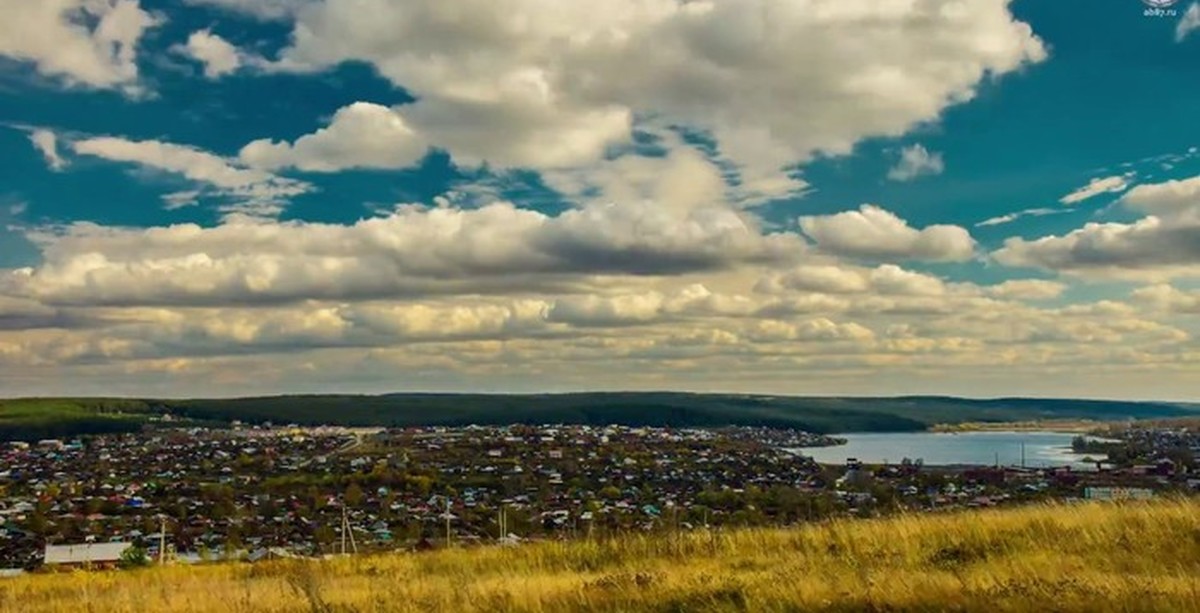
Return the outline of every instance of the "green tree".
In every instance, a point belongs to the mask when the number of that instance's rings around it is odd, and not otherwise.
[[[355,507],[361,505],[364,499],[364,493],[361,487],[356,483],[352,482],[347,488],[345,492],[345,500],[348,506]]]
[[[35,510],[33,514],[30,515],[26,525],[29,531],[37,535],[42,536],[46,534],[49,526],[45,514],[40,510]]]
[[[150,565],[150,560],[144,548],[134,546],[130,547],[123,551],[118,562],[119,567],[125,569],[145,567]]]
[[[329,525],[321,525],[315,530],[314,539],[320,548],[327,550],[334,541],[336,537],[334,530]]]
[[[236,526],[230,526],[224,546],[224,555],[227,559],[235,556],[242,547],[242,541],[240,531]]]

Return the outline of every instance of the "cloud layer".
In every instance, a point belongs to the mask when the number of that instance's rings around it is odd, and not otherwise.
[[[309,223],[232,222],[213,228],[185,225],[144,230],[102,228],[84,224],[73,225],[60,234],[37,237],[44,246],[45,263],[35,269],[13,272],[10,278],[24,293],[49,303],[130,305],[179,304],[219,304],[411,296],[508,290],[585,281],[588,275],[669,275],[727,269],[747,264],[794,260],[804,252],[804,241],[792,234],[761,234],[748,219],[726,209],[699,209],[678,215],[649,204],[589,206],[553,217],[500,202],[473,210],[404,205],[388,216],[363,220],[350,226]]]
[[[1167,382],[1161,394],[1197,393],[1196,290],[1200,179],[1154,179],[1194,158],[1194,151],[1071,174],[1094,179],[1072,191],[1050,176],[1052,189],[1011,208],[971,173],[972,158],[940,121],[953,108],[1047,58],[1047,46],[999,0],[957,3],[940,0],[613,0],[602,7],[552,0],[196,0],[154,4],[132,0],[0,0],[0,55],[43,94],[119,106],[103,121],[31,112],[16,139],[35,180],[0,196],[0,236],[30,243],[0,274],[0,393],[198,394],[401,389],[685,389],[807,393],[1121,393],[1128,381]],[[44,202],[93,178],[134,183],[151,197],[107,204],[145,227],[96,225],[91,200]],[[221,96],[299,82],[325,93],[307,98],[227,100]],[[947,195],[969,187],[953,219],[981,219],[977,236],[943,216]],[[180,124],[157,101],[183,91],[204,93],[179,105]],[[1054,231],[1007,223],[1050,215]],[[829,177],[853,166],[853,183]],[[1021,234],[994,248],[1007,228]]]

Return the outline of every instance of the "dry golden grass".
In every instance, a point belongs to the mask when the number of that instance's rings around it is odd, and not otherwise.
[[[544,543],[512,548],[479,548],[330,560],[155,568],[141,571],[36,575],[0,581],[0,611],[45,612],[238,611],[253,612],[328,611],[776,611],[951,610],[972,611],[1200,611],[1200,501],[1175,500],[1115,505],[1059,505],[934,515],[912,515],[879,520],[847,520],[795,529],[738,530],[721,534],[693,533],[680,536],[634,536],[607,542]]]

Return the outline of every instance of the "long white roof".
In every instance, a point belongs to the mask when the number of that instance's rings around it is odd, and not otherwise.
[[[133,546],[130,542],[109,542],[107,543],[88,543],[64,545],[45,545],[44,564],[61,564],[111,562],[118,561],[125,550]]]

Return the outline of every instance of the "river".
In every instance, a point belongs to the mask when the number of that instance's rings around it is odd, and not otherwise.
[[[1026,467],[1067,466],[1084,469],[1095,466],[1081,461],[1087,456],[1072,454],[1071,443],[1076,434],[1053,432],[1011,432],[988,431],[982,432],[944,433],[924,432],[840,434],[835,436],[847,439],[847,444],[829,447],[795,449],[798,453],[815,458],[819,463],[842,464],[850,457],[866,463],[899,463],[903,458],[922,459],[925,465],[952,465],[959,464],[1020,466],[1023,460]]]

